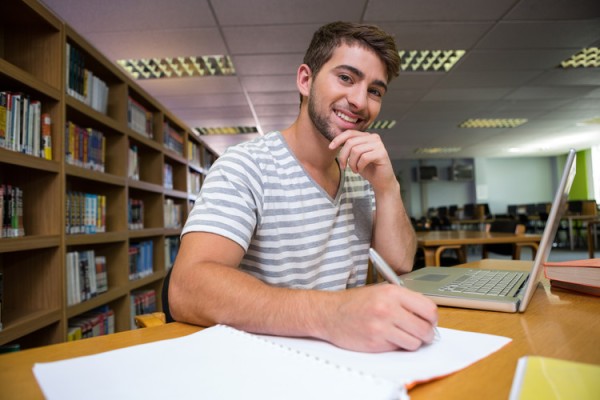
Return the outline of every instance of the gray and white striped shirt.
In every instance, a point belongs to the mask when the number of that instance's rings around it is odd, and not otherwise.
[[[306,172],[289,149],[282,135],[277,131],[228,149],[213,165],[184,227],[182,235],[191,232],[210,232],[229,238],[240,245],[246,252],[239,268],[267,283],[282,287],[335,290],[365,285],[367,276],[368,254],[372,233],[372,213],[375,206],[372,188],[366,180],[349,170],[342,171],[341,184],[335,199],[331,198]]]

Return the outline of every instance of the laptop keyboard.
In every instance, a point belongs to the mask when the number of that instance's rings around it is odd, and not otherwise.
[[[461,277],[440,289],[441,291],[474,294],[478,294],[494,296],[506,296],[516,284],[523,275],[523,272],[499,271],[478,270],[467,274]]]

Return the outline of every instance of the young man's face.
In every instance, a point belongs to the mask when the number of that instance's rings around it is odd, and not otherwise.
[[[351,46],[343,44],[335,50],[330,60],[324,64],[316,76],[312,76],[312,82],[308,99],[308,113],[313,123],[322,135],[330,141],[339,134],[347,130],[353,130],[364,131],[380,112],[382,98],[387,88],[387,77],[385,65],[373,51],[357,45]]]

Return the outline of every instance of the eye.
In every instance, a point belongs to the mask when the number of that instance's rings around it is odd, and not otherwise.
[[[348,83],[352,83],[352,78],[348,75],[344,74],[340,74],[339,77],[339,79],[343,82]]]
[[[372,95],[380,98],[383,97],[384,93],[381,89],[377,88],[371,88],[367,91],[370,92],[368,93]]]

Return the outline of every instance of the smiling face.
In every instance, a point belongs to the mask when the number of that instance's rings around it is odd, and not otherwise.
[[[324,64],[315,77],[313,75],[308,98],[308,114],[315,127],[324,137],[330,141],[339,134],[347,130],[355,130],[364,131],[374,120],[380,112],[382,98],[387,88],[387,78],[385,65],[373,51],[358,45],[350,46],[343,44],[334,50],[331,59]]]

